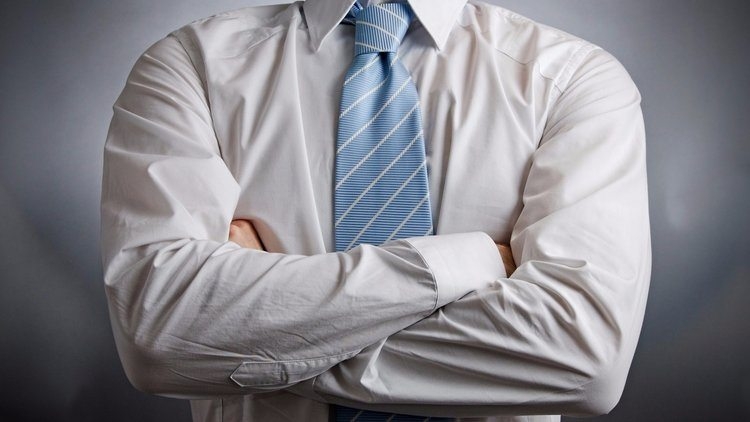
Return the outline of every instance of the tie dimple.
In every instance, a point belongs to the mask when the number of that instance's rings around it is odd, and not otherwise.
[[[402,4],[384,4],[365,8],[357,12],[355,19],[355,55],[382,52],[396,52],[402,40],[408,29],[412,16],[411,8]]]

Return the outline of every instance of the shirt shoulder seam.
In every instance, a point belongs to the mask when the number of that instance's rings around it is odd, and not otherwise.
[[[551,78],[555,87],[560,91],[564,91],[570,81],[570,79],[577,68],[594,50],[601,50],[601,47],[591,43],[582,40],[580,45],[570,56],[567,62],[563,67],[559,75],[555,78]]]

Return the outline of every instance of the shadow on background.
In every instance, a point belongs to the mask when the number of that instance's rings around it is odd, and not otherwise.
[[[3,279],[0,294],[0,331],[3,339],[0,348],[0,420],[15,421],[37,420],[54,421],[190,421],[189,409],[185,402],[146,395],[134,390],[126,379],[117,357],[108,317],[103,284],[85,279],[61,257],[17,207],[4,188],[0,185],[0,228],[4,241],[0,242],[0,273]]]

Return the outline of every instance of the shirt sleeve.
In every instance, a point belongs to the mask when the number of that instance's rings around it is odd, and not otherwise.
[[[619,401],[642,325],[650,277],[651,255],[647,198],[645,135],[638,90],[620,63],[606,52],[596,48],[582,59],[550,112],[541,142],[534,154],[523,195],[524,207],[512,233],[511,246],[518,268],[510,277],[498,279],[496,284],[470,294],[442,308],[429,317],[376,344],[307,383],[296,386],[294,392],[317,399],[359,408],[429,416],[480,416],[538,414],[594,415],[608,412]]]
[[[104,275],[112,325],[120,356],[129,379],[139,389],[160,394],[191,398],[279,389],[319,374],[371,344],[420,320],[438,308],[476,289],[489,285],[501,272],[494,243],[485,233],[471,233],[433,237],[424,248],[443,257],[440,266],[463,269],[460,273],[435,270],[426,265],[421,252],[407,238],[379,246],[360,246],[348,252],[306,256],[249,250],[227,240],[240,189],[221,157],[203,84],[180,41],[170,35],[151,46],[136,62],[116,103],[104,151],[104,168],[101,211]],[[451,254],[458,247],[463,253]]]

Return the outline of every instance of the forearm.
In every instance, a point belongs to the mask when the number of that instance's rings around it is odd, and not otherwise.
[[[197,396],[279,389],[316,375],[357,353],[363,348],[408,326],[430,314],[436,307],[467,292],[449,288],[451,283],[457,286],[465,280],[434,280],[431,271],[416,249],[404,240],[377,247],[366,246],[344,253],[303,256],[268,253],[239,248],[235,243],[185,239],[151,246],[138,261],[126,259],[140,252],[136,249],[121,254],[119,263],[110,266],[106,279],[112,319],[118,345],[127,373],[135,385],[146,391],[179,396]],[[478,235],[446,236],[442,241],[456,243],[476,241]],[[493,279],[493,274],[485,274],[485,284]],[[440,239],[434,238],[432,244],[439,248]],[[470,288],[472,281],[466,281],[463,288]],[[440,295],[440,286],[441,282],[446,296]],[[478,273],[466,274],[476,280]]]

